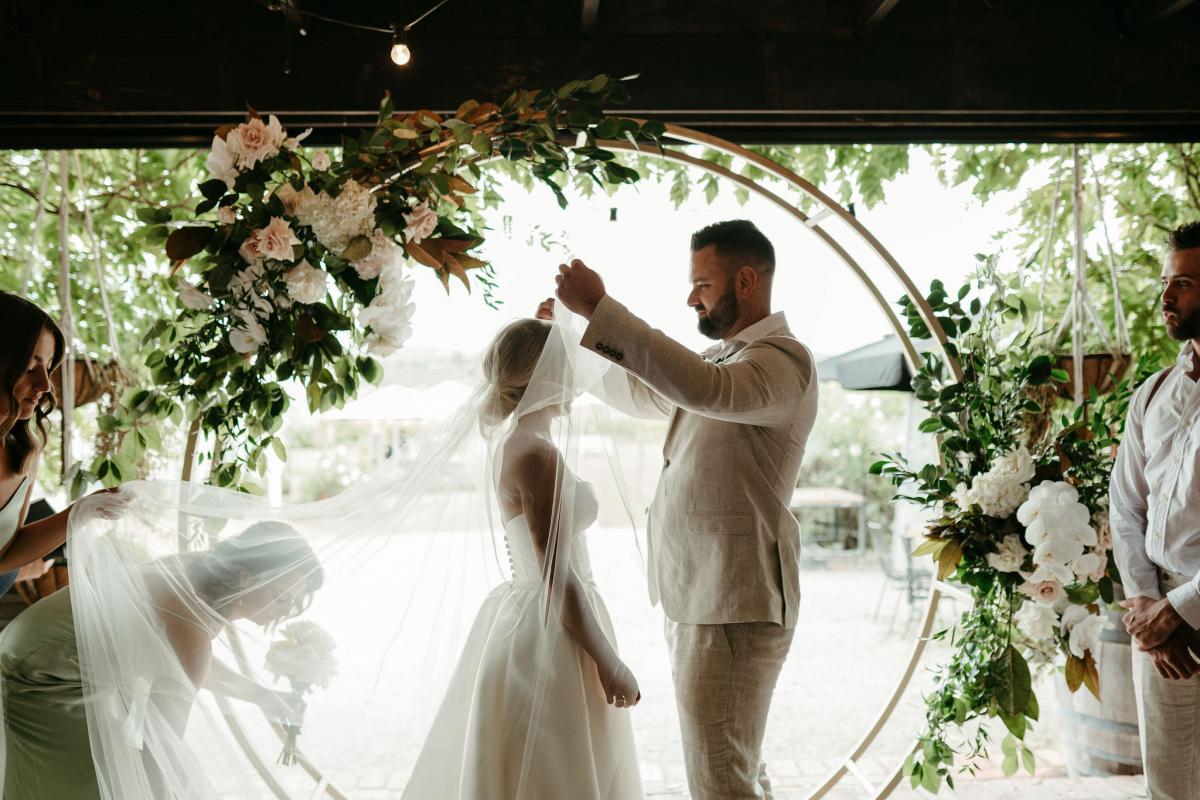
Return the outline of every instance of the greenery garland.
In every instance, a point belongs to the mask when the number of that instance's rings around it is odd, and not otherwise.
[[[201,198],[190,219],[179,219],[169,207],[142,210],[148,240],[164,242],[179,298],[177,315],[154,323],[142,339],[154,385],[128,394],[121,409],[98,420],[103,431],[126,433],[122,452],[102,457],[76,480],[77,488],[94,478],[112,486],[135,475],[140,448],[156,446],[155,420],[192,421],[193,432],[211,435],[201,457],[213,460],[210,480],[217,485],[257,491],[251,475],[264,473],[268,450],[287,457],[277,433],[290,400],[282,384],[290,380],[303,385],[311,412],[339,407],[355,396],[361,381],[378,382],[382,371],[376,358],[400,348],[411,332],[411,265],[427,266],[449,291],[451,277],[470,289],[472,274],[490,304],[496,275],[473,251],[485,241],[471,214],[487,160],[504,159],[550,188],[564,208],[567,202],[559,181],[573,172],[606,189],[639,180],[639,174],[597,143],[604,138],[657,143],[666,128],[661,123],[605,115],[604,106],[629,100],[624,81],[602,75],[539,91],[516,90],[499,104],[467,100],[448,118],[429,111],[398,115],[389,96],[384,98],[375,127],[343,140],[339,159],[300,148],[308,132],[292,138],[273,115],[264,120],[252,110],[246,123],[217,130],[207,164],[212,177],[197,185]]]

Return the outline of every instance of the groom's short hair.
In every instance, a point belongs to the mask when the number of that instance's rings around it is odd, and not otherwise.
[[[766,236],[749,220],[728,220],[709,225],[695,232],[691,238],[691,250],[694,254],[705,247],[713,246],[724,267],[730,272],[748,264],[762,275],[772,275],[775,267],[775,255],[773,246]]]
[[[1181,225],[1168,233],[1167,242],[1170,249],[1176,251],[1191,249],[1200,247],[1200,221],[1195,221]]]

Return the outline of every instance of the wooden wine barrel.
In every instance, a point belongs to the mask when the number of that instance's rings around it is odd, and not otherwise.
[[[1072,694],[1062,678],[1055,681],[1061,719],[1061,735],[1068,771],[1072,777],[1142,774],[1142,764],[1132,670],[1131,640],[1122,623],[1119,615],[1109,611],[1109,627],[1101,633],[1099,669],[1101,699],[1097,700],[1084,686]]]

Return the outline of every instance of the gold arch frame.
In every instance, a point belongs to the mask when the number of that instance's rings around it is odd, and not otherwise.
[[[666,126],[665,146],[651,150],[625,141],[606,140],[598,143],[606,148],[628,152],[640,158],[658,158],[694,167],[736,184],[787,213],[819,239],[857,278],[882,312],[901,343],[910,366],[915,369],[921,359],[907,330],[873,279],[832,232],[821,227],[821,221],[830,215],[842,221],[872,252],[899,283],[938,342],[944,362],[957,381],[963,378],[957,359],[946,349],[946,337],[929,304],[891,253],[850,212],[810,182],[776,162],[732,142],[671,123]],[[849,776],[859,784],[868,800],[881,800],[889,796],[902,779],[903,757],[887,774],[883,783],[873,784],[859,764],[877,740],[909,686],[931,634],[940,599],[944,594],[969,601],[971,597],[955,587],[934,579],[908,663],[876,718],[836,768],[809,794],[807,800],[822,799]],[[816,202],[821,210],[810,216],[778,193],[718,163],[675,149],[696,144],[749,163]],[[274,777],[268,765],[253,748],[232,709],[224,699],[217,698],[218,705],[240,746],[268,788],[281,800],[291,800],[287,791]],[[316,784],[308,797],[328,796],[334,800],[346,800],[345,795],[332,785],[317,766],[301,755],[298,762]],[[183,480],[189,479],[197,429],[193,426],[185,459]],[[240,662],[243,658],[236,632],[231,632],[231,643]],[[283,728],[274,726],[282,740]]]

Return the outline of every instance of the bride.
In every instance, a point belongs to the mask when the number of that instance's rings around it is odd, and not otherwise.
[[[509,324],[495,337],[482,362],[487,388],[481,412],[481,428],[494,439],[495,485],[513,579],[491,591],[479,612],[405,791],[404,798],[587,798],[621,800],[643,796],[630,719],[623,711],[641,700],[636,679],[616,652],[611,621],[593,582],[584,533],[598,515],[595,491],[568,468],[567,457],[554,442],[552,427],[569,414],[572,394],[569,346],[548,321],[527,318]]]

